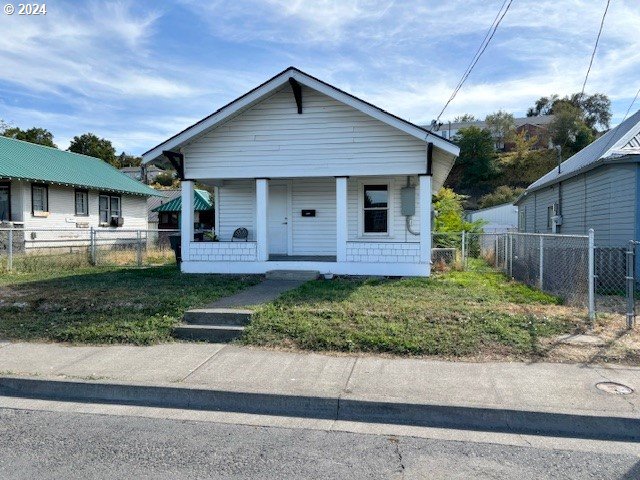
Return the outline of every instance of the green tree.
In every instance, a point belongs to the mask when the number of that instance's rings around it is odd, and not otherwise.
[[[17,127],[5,127],[2,132],[3,136],[36,144],[57,148],[57,147],[53,141],[53,134],[49,131],[47,129],[35,127],[25,130],[23,130]]]
[[[476,117],[474,115],[466,113],[467,114],[460,115],[455,117],[453,121],[457,123],[462,122],[472,122],[476,121]]]
[[[549,126],[549,130],[553,143],[561,147],[563,156],[566,158],[580,150],[586,146],[594,140],[593,132],[583,120],[583,114],[579,107],[577,107],[570,103],[566,102],[567,103],[557,104],[555,108],[554,119]]]
[[[511,203],[517,199],[524,191],[524,188],[512,187],[505,185],[501,185],[494,191],[481,197],[479,203],[480,208],[486,208],[507,203]]]
[[[456,193],[451,188],[442,188],[434,197],[433,206],[436,213],[434,221],[434,247],[457,248],[461,248],[461,236],[457,234],[463,231],[478,233],[482,233],[482,228],[485,222],[481,221],[469,222],[465,220],[463,205],[465,197]]]
[[[472,186],[480,183],[489,181],[497,174],[495,145],[491,134],[488,130],[484,130],[475,126],[471,126],[459,130],[454,138],[454,142],[458,144],[460,148],[460,153],[455,163],[462,169],[461,182],[462,186]]]
[[[127,154],[123,151],[120,155],[117,156],[116,160],[116,164],[117,168],[129,167],[134,166],[140,166],[142,159],[143,158]]]
[[[507,112],[499,109],[497,112],[486,116],[485,121],[487,128],[490,132],[498,148],[504,148],[504,144],[512,138],[516,128],[515,121],[513,114]]]
[[[580,110],[582,120],[594,133],[599,129],[609,129],[611,117],[611,100],[604,94],[598,93],[590,95],[579,93],[575,93],[561,98],[555,94],[548,97],[542,97],[535,102],[534,106],[529,108],[527,112],[527,116],[532,116],[557,114],[558,108],[564,108],[568,104]]]
[[[116,151],[110,141],[104,138],[100,138],[92,133],[87,133],[74,137],[71,142],[68,150],[72,152],[99,158],[117,167]]]
[[[155,183],[161,186],[168,187],[174,186],[175,179],[174,170],[169,170],[171,171],[166,171],[161,173],[157,175],[155,179]]]

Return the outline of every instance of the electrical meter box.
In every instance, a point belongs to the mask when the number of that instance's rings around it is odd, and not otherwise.
[[[408,186],[401,188],[401,214],[404,216],[411,216],[415,215],[415,187]]]

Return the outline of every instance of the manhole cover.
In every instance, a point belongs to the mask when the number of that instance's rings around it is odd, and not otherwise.
[[[596,384],[597,388],[607,393],[612,394],[621,395],[625,395],[633,393],[633,389],[625,385],[619,383],[613,382],[601,382]]]

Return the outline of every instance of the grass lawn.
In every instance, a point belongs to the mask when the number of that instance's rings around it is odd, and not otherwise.
[[[84,343],[117,343],[150,344],[168,340],[173,326],[179,322],[185,310],[192,307],[205,305],[223,296],[227,296],[259,281],[257,276],[191,275],[181,274],[175,265],[142,269],[100,268],[83,268],[46,271],[42,273],[0,273],[0,338],[35,340],[51,340]]]
[[[499,358],[510,357],[518,358],[536,356],[542,353],[540,339],[573,331],[584,326],[583,312],[558,305],[559,299],[515,282],[492,270],[480,261],[474,261],[468,271],[433,274],[432,278],[390,279],[370,279],[338,278],[331,281],[317,280],[304,285],[259,310],[242,339],[246,344],[316,350],[349,352],[353,351],[449,357]]]

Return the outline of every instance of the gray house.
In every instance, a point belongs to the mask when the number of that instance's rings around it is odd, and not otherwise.
[[[596,245],[600,247],[623,247],[631,240],[640,240],[640,110],[620,124],[529,186],[525,192],[515,203],[519,208],[518,230],[522,232],[574,234],[584,234],[592,227],[595,231]]]

